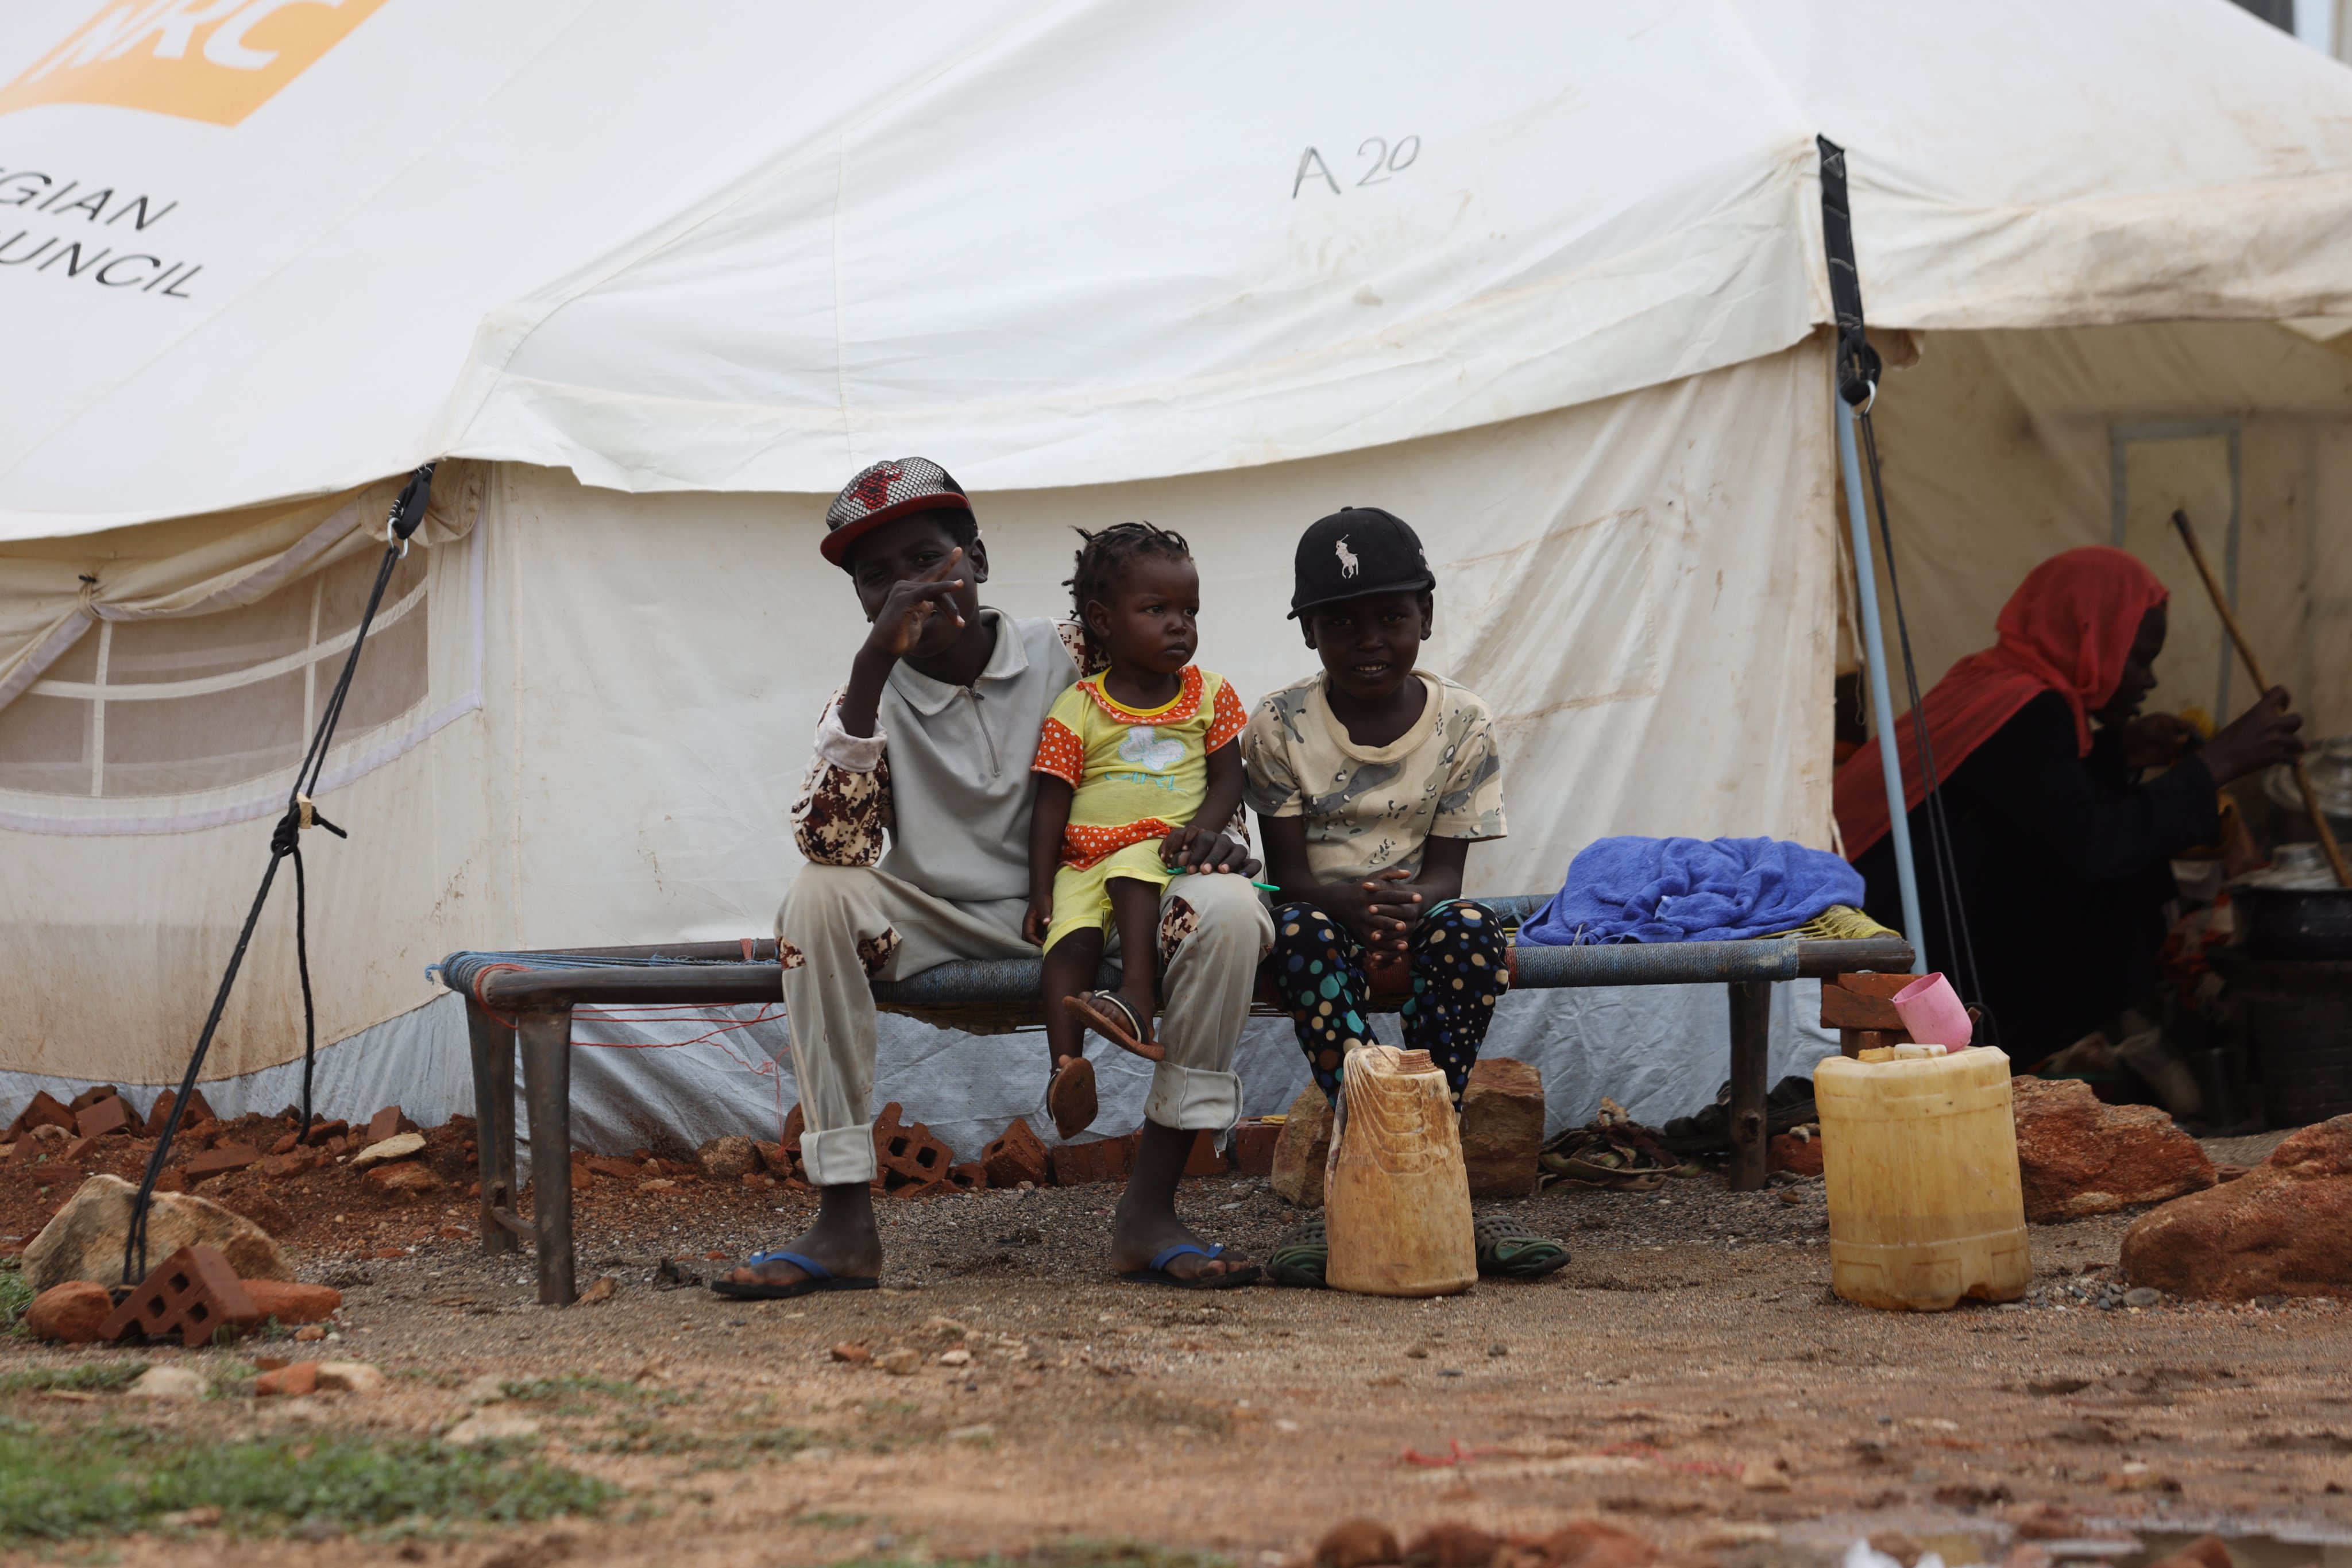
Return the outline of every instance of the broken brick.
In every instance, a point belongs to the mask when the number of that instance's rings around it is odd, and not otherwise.
[[[99,1338],[115,1306],[105,1286],[84,1280],[68,1280],[39,1293],[26,1310],[23,1319],[26,1331],[37,1339],[84,1344]]]
[[[147,1136],[160,1137],[177,1099],[176,1090],[165,1089],[158,1098],[149,1114],[146,1125]],[[191,1092],[182,1121],[183,1131],[218,1118],[199,1089]]]
[[[6,1134],[7,1141],[15,1142],[39,1125],[51,1125],[70,1132],[78,1131],[77,1118],[69,1108],[45,1090],[37,1092],[11,1124]]]
[[[299,1134],[289,1132],[279,1139],[271,1145],[269,1152],[273,1156],[289,1153],[299,1145]]]
[[[380,1142],[400,1134],[404,1119],[401,1108],[395,1105],[382,1109],[372,1118],[368,1125],[365,1137],[368,1143]]]
[[[1769,1141],[1768,1159],[1770,1170],[1789,1172],[1808,1178],[1823,1174],[1822,1143],[1819,1136],[1802,1137],[1792,1131],[1773,1136]]]
[[[120,1098],[121,1092],[118,1087],[109,1084],[98,1084],[85,1089],[69,1102],[68,1109],[77,1115],[85,1110],[110,1098]]]
[[[92,1139],[113,1133],[130,1131],[133,1119],[128,1103],[117,1094],[97,1101],[79,1111],[77,1117],[77,1129],[82,1138]]]
[[[973,1162],[951,1166],[947,1178],[950,1185],[959,1192],[979,1191],[987,1185],[984,1168],[981,1163]]]
[[[639,1165],[632,1161],[608,1157],[592,1157],[582,1163],[583,1167],[590,1172],[617,1180],[635,1181],[643,1173]]]
[[[100,1140],[96,1136],[81,1136],[68,1142],[58,1158],[65,1163],[82,1163],[99,1147]]]
[[[1240,1174],[1266,1177],[1271,1173],[1275,1151],[1281,1136],[1281,1124],[1253,1120],[1241,1122],[1234,1130],[1232,1149],[1234,1169]]]
[[[789,1177],[796,1173],[797,1163],[796,1157],[792,1149],[784,1143],[754,1141],[754,1147],[763,1171],[777,1178]]]
[[[274,1180],[289,1180],[306,1173],[326,1163],[328,1158],[322,1152],[310,1150],[297,1150],[266,1156],[257,1163],[257,1168],[263,1175]]]
[[[786,1117],[779,1141],[788,1152],[798,1153],[805,1131],[805,1118],[801,1105],[796,1102]]]
[[[1181,1174],[1185,1177],[1202,1177],[1223,1173],[1228,1168],[1226,1158],[1215,1146],[1215,1133],[1204,1129],[1196,1134]]]
[[[1063,1185],[1124,1180],[1129,1172],[1129,1155],[1126,1139],[1113,1138],[1083,1142],[1060,1144],[1052,1151],[1050,1163],[1055,1183]]]
[[[439,1177],[427,1167],[413,1162],[404,1161],[373,1167],[364,1173],[363,1179],[385,1194],[422,1194],[440,1190],[444,1184]]]
[[[954,1162],[951,1151],[921,1123],[903,1124],[903,1110],[897,1101],[888,1103],[877,1121],[874,1133],[877,1161],[885,1171],[914,1183],[928,1184],[944,1181]]]
[[[1043,1187],[1050,1177],[1050,1157],[1047,1149],[1024,1118],[1015,1118],[1002,1135],[985,1147],[981,1160],[990,1186],[1012,1188],[1025,1181]]]
[[[254,1381],[252,1393],[260,1397],[309,1395],[317,1392],[320,1363],[313,1361],[295,1363],[264,1373]]]
[[[210,1344],[223,1330],[240,1334],[260,1323],[262,1314],[222,1254],[213,1247],[193,1245],[173,1253],[124,1300],[100,1331],[102,1339],[118,1340],[133,1331],[159,1340],[177,1334],[190,1349]]]
[[[304,1136],[303,1141],[314,1146],[323,1146],[342,1136],[348,1130],[348,1122],[339,1120],[315,1119],[311,1126]]]
[[[187,1179],[193,1182],[213,1176],[241,1170],[257,1163],[263,1158],[259,1151],[247,1144],[225,1143],[198,1154],[187,1162],[184,1169]]]
[[[340,1290],[323,1285],[266,1279],[244,1280],[247,1294],[262,1315],[288,1327],[324,1321],[339,1309],[343,1301]]]

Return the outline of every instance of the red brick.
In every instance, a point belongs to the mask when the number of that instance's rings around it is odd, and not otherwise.
[[[625,1160],[608,1157],[593,1157],[582,1163],[585,1169],[594,1173],[614,1179],[634,1182],[644,1173],[637,1163]]]
[[[83,1138],[98,1138],[112,1133],[130,1131],[132,1125],[132,1116],[129,1103],[117,1094],[100,1100],[81,1110],[77,1116],[77,1129]]]
[[[72,1140],[66,1144],[59,1157],[62,1163],[76,1163],[85,1161],[100,1146],[100,1139],[95,1136],[83,1136]]]
[[[1050,1152],[1024,1118],[1015,1118],[1000,1137],[987,1145],[981,1160],[990,1186],[1011,1189],[1024,1181],[1042,1187],[1050,1180]]]
[[[977,1191],[986,1188],[987,1183],[984,1168],[979,1161],[952,1166],[947,1179],[957,1191]]]
[[[1769,1145],[1769,1167],[1774,1171],[1786,1171],[1806,1177],[1820,1176],[1823,1171],[1822,1144],[1818,1136],[1801,1140],[1792,1133],[1784,1133],[1771,1137]]]
[[[135,1331],[155,1340],[177,1334],[190,1349],[207,1345],[224,1329],[241,1334],[257,1325],[262,1315],[224,1257],[215,1248],[191,1245],[171,1255],[119,1306],[101,1330],[101,1337],[113,1341]]]
[[[341,1306],[341,1292],[328,1286],[286,1281],[256,1279],[243,1281],[248,1295],[264,1318],[272,1318],[287,1327],[324,1321]]]
[[[115,1309],[110,1293],[104,1286],[85,1280],[68,1280],[40,1293],[26,1309],[23,1320],[27,1332],[37,1339],[83,1344],[98,1339]]]
[[[886,1105],[874,1131],[877,1161],[885,1171],[914,1183],[930,1184],[944,1181],[953,1163],[952,1152],[921,1123],[902,1124],[903,1110],[896,1101]]]
[[[1265,1176],[1271,1173],[1274,1153],[1281,1134],[1281,1124],[1245,1120],[1234,1129],[1233,1152],[1234,1171],[1244,1175]]]
[[[1125,1139],[1112,1138],[1080,1143],[1065,1143],[1055,1148],[1051,1154],[1052,1174],[1056,1184],[1066,1185],[1124,1180],[1129,1169],[1129,1154]]]
[[[763,1171],[777,1178],[787,1178],[796,1173],[798,1161],[792,1148],[785,1143],[754,1141],[754,1147]]]
[[[780,1142],[787,1151],[798,1153],[805,1131],[805,1120],[802,1106],[796,1102],[785,1119]]]
[[[315,1146],[323,1146],[345,1134],[348,1130],[348,1123],[341,1120],[315,1119],[302,1141]]]
[[[175,1090],[166,1089],[159,1095],[147,1118],[145,1131],[149,1137],[160,1137],[177,1099]],[[216,1120],[216,1116],[199,1089],[191,1093],[186,1112],[182,1119],[182,1132],[203,1122]]]
[[[100,1084],[88,1087],[75,1097],[68,1104],[68,1110],[78,1115],[83,1110],[109,1098],[119,1098],[121,1092],[118,1087],[109,1084]]]
[[[400,1107],[396,1105],[382,1109],[370,1120],[366,1133],[366,1142],[370,1143],[381,1142],[398,1134],[402,1130],[404,1117]]]
[[[253,1391],[257,1396],[303,1396],[316,1393],[320,1363],[313,1361],[295,1363],[264,1373],[254,1381]]]
[[[270,1147],[269,1153],[274,1156],[286,1155],[299,1145],[299,1136],[296,1133],[289,1132],[274,1142]]]
[[[1228,1168],[1227,1158],[1215,1146],[1215,1133],[1204,1129],[1197,1133],[1181,1174],[1185,1177],[1202,1177],[1223,1173]]]
[[[236,1143],[226,1143],[198,1154],[187,1162],[184,1169],[188,1179],[193,1182],[211,1176],[241,1170],[258,1163],[263,1157],[259,1152],[249,1145]]]
[[[308,1173],[327,1162],[327,1157],[320,1151],[299,1150],[266,1156],[258,1162],[257,1167],[263,1175],[274,1180],[289,1180]]]
[[[78,1131],[77,1118],[68,1106],[45,1090],[37,1091],[10,1126],[6,1135],[7,1141],[14,1142],[38,1125],[54,1125],[70,1132]]]

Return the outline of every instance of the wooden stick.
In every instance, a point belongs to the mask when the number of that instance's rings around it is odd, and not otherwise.
[[[2273,687],[2231,609],[2184,510],[2176,510],[2170,518],[2184,542],[2219,616],[2259,692],[2267,693]],[[2352,889],[2352,869],[2317,799],[2305,760],[2300,755],[2293,760],[2294,773],[2307,814],[2312,817],[2318,839],[2339,886]]]

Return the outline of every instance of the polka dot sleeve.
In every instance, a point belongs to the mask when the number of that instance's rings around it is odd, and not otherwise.
[[[1084,780],[1085,750],[1079,737],[1059,720],[1049,717],[1043,724],[1033,772],[1049,774],[1064,780],[1076,789]]]
[[[1219,677],[1213,700],[1212,722],[1204,741],[1204,752],[1213,753],[1240,735],[1247,726],[1249,716],[1230,681]]]

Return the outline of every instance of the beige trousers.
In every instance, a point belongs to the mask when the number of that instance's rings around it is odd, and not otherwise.
[[[802,868],[778,912],[776,926],[793,1056],[804,1121],[803,1160],[810,1180],[819,1185],[868,1183],[878,1173],[872,1140],[877,1014],[867,983],[904,978],[953,959],[1034,958],[1039,951],[1018,934],[1024,900],[960,905],[872,868],[810,864]],[[1256,965],[1272,943],[1273,928],[1263,900],[1247,879],[1232,874],[1177,878],[1162,894],[1160,933],[1162,1012],[1158,1033],[1168,1057],[1156,1066],[1145,1113],[1150,1121],[1179,1130],[1227,1129],[1240,1118],[1240,1082],[1232,1063],[1255,986]]]

